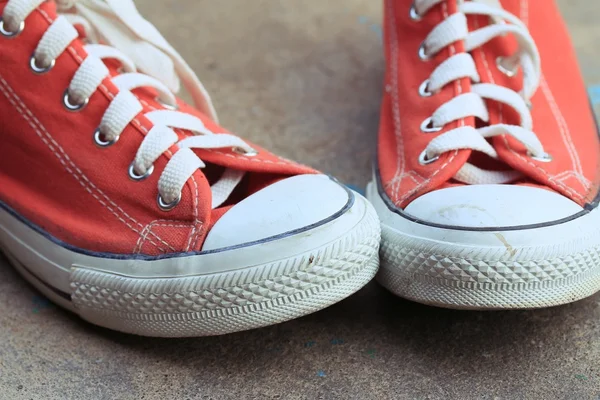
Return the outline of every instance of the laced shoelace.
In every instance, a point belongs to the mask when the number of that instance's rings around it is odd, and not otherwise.
[[[422,122],[421,129],[424,133],[438,132],[447,124],[468,117],[475,117],[488,124],[490,119],[485,99],[493,100],[515,109],[520,118],[520,125],[497,124],[481,127],[461,126],[444,133],[431,140],[419,157],[420,164],[434,163],[444,152],[467,149],[481,152],[494,159],[498,159],[497,150],[485,139],[501,135],[509,135],[523,144],[532,158],[541,161],[551,160],[533,130],[533,124],[530,108],[530,99],[538,88],[541,77],[540,57],[536,45],[525,24],[512,14],[502,9],[498,0],[458,1],[458,11],[436,26],[429,34],[420,47],[418,56],[425,62],[455,41],[464,41],[465,53],[454,54],[439,65],[420,88],[420,94],[425,97],[431,96],[448,84],[467,77],[472,81],[471,91],[456,96],[438,108],[431,117]],[[523,72],[523,88],[519,93],[498,84],[482,83],[474,60],[470,53],[494,38],[511,34],[518,40],[518,50],[512,56],[497,59],[499,68],[505,73],[511,75],[521,66]],[[453,178],[466,184],[496,184],[512,182],[522,176],[518,171],[498,171],[486,170],[466,162]],[[433,7],[446,0],[415,0],[410,11],[411,18],[417,22]],[[469,32],[467,21],[468,15],[482,15],[490,18],[491,25]]]
[[[174,94],[178,89],[180,78],[192,96],[197,107],[211,117],[216,118],[212,104],[203,86],[188,65],[151,24],[140,16],[131,0],[57,0],[58,11],[70,13],[61,15],[50,25],[38,44],[30,60],[30,69],[37,74],[47,73],[54,67],[56,60],[79,35],[72,23],[81,24],[86,31],[88,41],[93,43],[83,46],[88,55],[77,70],[63,96],[63,105],[68,111],[76,112],[84,108],[104,79],[110,76],[108,69],[102,60],[108,59],[120,61],[122,73],[112,78],[112,82],[119,90],[102,117],[100,125],[92,136],[101,149],[114,145],[125,129],[144,108],[131,90],[143,87],[153,88],[159,94],[157,100],[167,108],[144,113],[153,126],[144,138],[128,171],[131,179],[138,181],[144,180],[154,172],[154,162],[176,144],[181,148],[170,159],[159,178],[157,204],[166,212],[179,204],[183,187],[198,168],[204,168],[205,164],[191,149],[206,149],[225,148],[249,156],[256,155],[256,151],[241,139],[231,134],[212,132],[195,116],[177,111],[177,103]],[[14,38],[25,29],[25,19],[46,0],[9,0],[0,19],[0,37]],[[243,171],[227,169],[212,186],[212,209],[226,201],[244,175]],[[180,141],[173,129],[183,129],[196,134]],[[133,55],[133,59],[124,55],[123,50]],[[111,45],[98,44],[100,40]],[[136,72],[139,67],[145,74]]]

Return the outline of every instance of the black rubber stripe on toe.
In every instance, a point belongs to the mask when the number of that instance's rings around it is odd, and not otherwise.
[[[597,193],[596,198],[594,202],[586,204],[583,210],[568,217],[543,223],[516,226],[500,227],[469,227],[432,223],[413,216],[407,213],[402,209],[396,206],[387,195],[382,185],[379,168],[375,165],[374,169],[375,173],[375,179],[379,195],[390,211],[391,211],[405,219],[418,224],[444,229],[464,231],[488,232],[493,231],[509,231],[535,229],[567,223],[585,215],[596,208],[600,202],[600,192]]]

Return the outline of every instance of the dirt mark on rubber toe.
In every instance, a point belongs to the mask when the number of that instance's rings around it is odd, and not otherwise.
[[[516,249],[513,248],[512,245],[509,244],[505,238],[501,233],[495,233],[495,235],[502,243],[506,248],[511,257],[515,257],[516,253]]]

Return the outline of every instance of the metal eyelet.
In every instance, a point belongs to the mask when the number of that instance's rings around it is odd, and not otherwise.
[[[427,133],[439,132],[444,128],[442,127],[438,127],[433,125],[433,121],[432,117],[429,117],[424,120],[421,124],[420,128],[422,132]]]
[[[496,58],[496,65],[499,71],[506,75],[507,76],[512,78],[513,77],[517,74],[517,69],[513,69],[513,70],[506,68],[503,64],[504,57],[500,56]]]
[[[0,19],[0,34],[5,37],[8,38],[13,38],[17,36],[24,30],[25,26],[25,22],[23,21],[19,24],[19,28],[15,31],[13,32],[9,31],[4,28],[4,22],[1,16]]]
[[[409,13],[409,16],[412,21],[419,21],[423,18],[422,17],[417,11],[415,6],[415,2],[413,0],[413,4],[412,2]]]
[[[105,136],[101,131],[100,128],[97,128],[94,133],[94,141],[96,145],[102,148],[106,148],[111,146],[117,142],[119,140],[120,136],[116,136],[111,140],[106,140],[102,138]]]
[[[433,92],[429,91],[429,85],[430,81],[431,80],[427,79],[420,85],[419,89],[419,93],[421,97],[429,97],[433,95]]]
[[[418,53],[419,59],[422,61],[429,61],[431,58],[431,56],[427,54],[425,42],[422,42],[419,48]]]
[[[51,70],[54,66],[56,61],[55,60],[51,60],[51,62],[46,66],[40,66],[38,65],[38,61],[35,57],[35,54],[31,56],[29,66],[30,64],[30,69],[36,74],[42,74],[46,73]]]
[[[161,97],[156,97],[155,100],[158,103],[164,108],[171,111],[175,111],[179,110],[179,106],[178,104],[172,105],[164,102],[159,98]]]
[[[82,103],[78,104],[72,103],[70,97],[69,91],[68,89],[64,91],[63,100],[63,104],[68,111],[75,112],[82,110],[88,103],[90,99],[85,99]]]
[[[534,156],[530,153],[528,153],[528,156],[533,160],[546,163],[550,162],[554,159],[553,158],[550,154],[545,152],[540,156]]]
[[[134,162],[132,162],[129,167],[128,172],[130,178],[135,181],[142,181],[146,179],[152,174],[154,170],[154,166],[153,165],[148,168],[145,173],[140,175],[136,173],[134,165]]]
[[[179,194],[179,195],[176,199],[169,203],[165,202],[161,195],[159,194],[158,193],[157,199],[157,203],[159,207],[161,210],[166,212],[170,211],[178,205],[181,200],[181,194]]]
[[[258,150],[252,149],[248,151],[245,149],[241,147],[234,147],[230,150],[233,152],[244,156],[253,157],[259,154]]]
[[[422,165],[427,165],[432,163],[438,160],[440,157],[441,156],[437,155],[431,159],[427,158],[427,152],[425,149],[419,156],[419,163]]]

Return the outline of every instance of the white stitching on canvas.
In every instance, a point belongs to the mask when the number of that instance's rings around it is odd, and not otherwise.
[[[526,26],[529,24],[529,5],[528,0],[521,0],[520,5],[520,18]]]
[[[576,179],[578,181],[585,187],[590,187],[592,186],[592,182],[590,181],[584,176],[580,174],[575,171],[569,170],[571,171],[565,171],[559,174],[554,176],[554,179],[563,182],[568,179],[572,177]]]
[[[392,0],[386,2],[391,31],[390,39],[391,51],[390,57],[391,61],[390,69],[392,89],[391,95],[392,101],[392,110],[395,136],[396,140],[396,147],[397,162],[396,171],[393,179],[400,178],[396,187],[392,189],[392,198],[396,198],[400,189],[406,166],[403,138],[401,130],[401,124],[399,104],[398,60],[399,56],[398,49],[398,34],[394,3]]]
[[[579,173],[583,173],[581,162],[576,147],[573,142],[570,130],[564,118],[564,117],[557,104],[554,96],[543,74],[542,73],[540,84],[543,93],[546,98],[560,130],[561,136],[573,163],[573,169]]]
[[[181,221],[174,220],[158,219],[153,221],[146,225],[142,231],[134,249],[133,254],[139,254],[143,249],[144,245],[148,239],[147,236],[149,235],[153,228],[158,227],[184,228],[190,229],[191,224],[176,224]]]
[[[583,200],[584,196],[577,192],[573,189],[561,182],[557,181],[546,171],[538,166],[522,155],[517,152],[509,146],[506,136],[502,137],[502,138],[506,148],[511,152],[517,157],[528,164],[530,166],[540,171],[544,175],[546,176],[549,181],[562,188],[565,192],[570,194],[572,196]]]
[[[138,254],[139,252],[138,248],[141,246],[142,239],[146,240],[145,239],[147,235],[147,231],[149,230],[149,225],[145,226],[147,227],[144,227],[138,236],[138,240],[137,240],[135,245],[132,251],[132,254]]]
[[[210,152],[215,153],[226,156],[231,158],[238,159],[246,161],[263,163],[267,164],[290,165],[298,166],[303,168],[307,168],[306,167],[298,163],[279,157],[278,158],[285,161],[278,161],[264,160],[255,158],[251,158],[246,156],[240,155],[235,155],[217,150],[211,149],[205,149]]]
[[[509,148],[512,153],[516,155],[521,159],[527,162],[528,165],[533,166],[537,169],[544,172],[544,174],[548,177],[549,181],[553,182],[559,186],[564,188],[569,187],[562,182],[555,181],[556,177],[552,177],[551,175],[541,168],[525,158],[509,147],[506,137],[504,137],[503,140],[507,148]],[[489,65],[485,59],[485,55],[481,49],[482,54],[481,55],[485,61],[484,62],[485,68],[489,79],[490,79],[491,83],[495,83],[492,72]]]
[[[556,121],[564,143],[573,163],[574,173],[576,177],[579,176],[583,177],[583,170],[577,150],[573,142],[569,128],[559,108],[543,74],[542,73],[540,83],[542,91],[549,104]],[[520,17],[525,25],[529,25],[529,0],[520,0]],[[589,190],[591,183],[584,176],[585,182],[580,179],[577,179],[583,184],[585,189]]]
[[[487,59],[486,55],[481,46],[477,50],[481,57],[486,71],[489,79],[492,84],[495,84],[495,80]],[[498,111],[500,123],[504,123],[503,108],[503,102],[496,102],[497,104]],[[474,20],[474,26],[477,30],[480,27],[479,22],[476,17]]]
[[[398,181],[407,177],[411,179],[415,184],[419,184],[425,180],[426,178],[422,177],[418,172],[414,171],[408,171],[408,172],[399,176],[394,177],[392,180],[385,185],[386,189],[397,183]]]
[[[47,134],[51,141],[55,144],[57,148],[65,157],[73,167],[88,184],[93,188],[108,202],[123,214],[124,217],[130,220],[139,226],[139,228],[143,228],[143,225],[129,215],[119,206],[107,196],[88,179],[70,159],[68,155],[64,151],[60,145],[56,142],[45,128],[29,110],[24,106],[25,110],[30,114],[40,127]],[[79,54],[73,46],[69,46],[67,50],[79,63],[83,62],[83,58]],[[110,99],[114,99],[114,96],[103,83],[98,88]],[[46,20],[50,25],[53,21],[51,17],[42,9],[38,8],[37,10]],[[133,123],[147,134],[148,132],[138,119],[134,117]],[[150,234],[175,252],[175,249],[162,239],[153,233]],[[16,94],[15,97],[22,103]],[[136,229],[135,233],[139,233]]]
[[[198,198],[199,194],[198,189],[198,185],[196,179],[193,174],[191,177],[194,189],[193,200],[193,204],[194,222],[187,226],[190,227],[190,231],[185,249],[186,252],[189,251],[190,246],[193,238],[197,229],[199,228],[198,223],[202,226],[203,222],[199,220],[198,216],[199,214],[199,205]],[[146,101],[140,98],[140,103],[145,107],[149,109],[155,111],[159,109],[151,105]],[[167,149],[167,153],[170,157],[173,155],[171,151]]]
[[[447,166],[453,162],[456,157],[459,153],[458,151],[454,151],[452,155],[448,158],[446,162],[443,164],[429,176],[429,178],[419,184],[401,197],[396,205],[400,204],[409,198],[415,193],[424,187],[440,172]],[[462,83],[460,80],[455,82],[455,89],[459,95],[463,93]],[[447,3],[442,3],[442,12],[445,19],[449,18]],[[456,54],[456,49],[453,43],[450,47],[450,51],[451,55]],[[459,126],[465,126],[465,122],[463,118],[459,122]]]
[[[404,201],[409,198],[415,193],[431,181],[431,179],[444,169],[447,165],[451,164],[455,158],[458,154],[458,151],[454,151],[451,157],[438,169],[430,176],[430,178],[418,185],[400,198],[398,202],[398,204],[400,204]]]
[[[202,232],[202,228],[203,226],[201,221],[199,221],[200,223],[201,224],[197,226],[196,234],[193,236],[193,240],[190,243],[190,250],[193,250],[197,248],[198,243],[202,236],[203,230]]]
[[[80,172],[70,159],[65,160],[48,141],[49,139],[57,146],[58,150],[62,151],[56,142],[50,137],[42,132],[41,127],[47,133],[44,128],[16,95],[5,80],[0,75],[0,90],[17,111],[33,129],[43,142],[58,159],[65,169],[68,172],[102,205],[134,232],[140,234],[140,231],[138,230],[117,214],[115,210],[112,208],[87,186],[83,175],[78,176],[73,170],[73,168]],[[150,242],[159,249],[165,250],[152,241]],[[69,165],[66,164],[68,160]]]
[[[198,190],[198,186],[196,180],[194,176],[192,176],[192,180],[194,188],[194,223],[190,231],[186,244],[185,251],[189,251],[191,243],[192,243],[192,239],[197,229],[202,226],[203,222],[198,219],[199,209],[198,195],[199,196]],[[201,224],[198,226],[198,222]]]
[[[589,180],[584,176],[572,170],[567,170],[569,171],[564,171],[554,176],[556,178],[562,178],[566,176],[571,176],[575,177],[579,180],[584,184],[590,185],[591,181]]]

